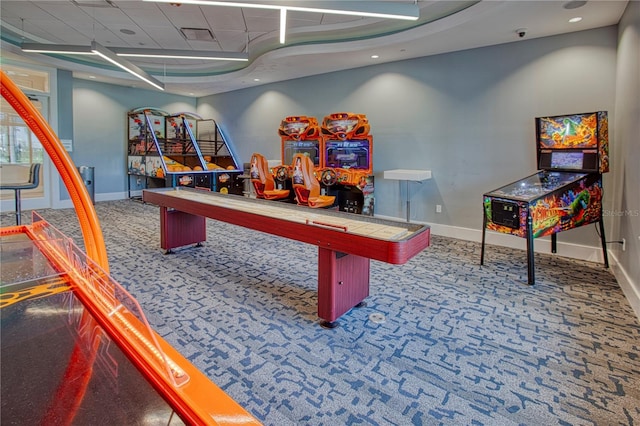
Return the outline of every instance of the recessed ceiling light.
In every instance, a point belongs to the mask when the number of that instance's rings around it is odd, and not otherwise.
[[[569,19],[570,24],[571,23],[575,23],[579,22],[584,18],[580,17],[576,17]]]
[[[379,57],[379,55],[371,55],[371,58],[374,59],[378,59]]]
[[[254,77],[253,81],[257,82],[261,80],[259,78],[255,78]]]
[[[92,79],[96,79],[96,76],[92,75],[90,75],[89,78]]]

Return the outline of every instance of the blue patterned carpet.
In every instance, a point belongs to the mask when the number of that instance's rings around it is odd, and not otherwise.
[[[208,240],[203,248],[188,247],[165,256],[159,247],[159,208],[126,200],[96,204],[103,228],[113,276],[137,298],[155,329],[223,389],[266,425],[628,425],[640,424],[640,324],[611,273],[601,265],[548,255],[536,255],[536,286],[527,286],[526,252],[488,245],[484,267],[479,266],[480,244],[434,236],[430,247],[403,266],[372,262],[371,287],[367,307],[352,310],[340,319],[340,327],[330,330],[319,327],[316,312],[317,247],[311,246],[208,220]],[[43,216],[82,246],[75,213],[71,210],[43,210]],[[371,313],[384,314],[384,323],[369,319]],[[11,217],[2,219],[4,225],[11,224]]]

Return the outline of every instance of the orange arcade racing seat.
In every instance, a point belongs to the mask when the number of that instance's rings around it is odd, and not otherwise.
[[[272,200],[276,200],[286,198],[289,196],[290,191],[285,189],[275,189],[275,182],[273,177],[269,170],[268,163],[264,156],[258,153],[253,153],[251,159],[251,166],[250,173],[251,181],[256,191],[257,197]]]
[[[320,195],[320,184],[314,173],[315,169],[313,162],[310,157],[300,154],[295,154],[293,160],[293,172],[292,181],[298,205],[307,205],[313,208],[328,207],[333,205],[335,201],[335,196]]]

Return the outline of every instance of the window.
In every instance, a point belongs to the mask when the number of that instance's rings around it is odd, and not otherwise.
[[[45,153],[41,143],[14,109],[4,98],[0,98],[0,178],[4,181],[28,181],[29,165],[32,163],[44,163]],[[48,104],[49,76],[47,72],[31,70],[9,65],[3,65],[3,70],[28,96],[34,105],[44,117],[48,118]],[[24,197],[42,197],[44,193],[44,181],[40,179],[41,185],[36,189],[24,192]],[[2,191],[1,200],[13,198],[13,191]]]

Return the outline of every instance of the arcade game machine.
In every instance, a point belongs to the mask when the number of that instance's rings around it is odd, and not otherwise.
[[[239,195],[243,195],[244,183],[241,177],[243,173],[241,165],[236,159],[230,146],[219,126],[213,119],[200,119],[195,122],[195,141],[201,152],[207,168],[212,174],[211,188],[214,192],[229,193]]]
[[[195,121],[201,118],[192,113],[178,113],[165,117],[166,138],[156,138],[161,155],[155,157],[151,156],[147,158],[147,162],[152,161],[156,163],[147,171],[165,179],[165,187],[172,187],[180,186],[207,189],[211,189],[212,178],[201,152],[193,136],[193,129]]]
[[[128,154],[127,161],[129,198],[140,197],[142,189],[148,188],[165,187],[164,172],[160,158],[157,140],[164,140],[166,134],[165,129],[165,118],[170,114],[166,112],[155,108],[143,107],[128,111]],[[160,169],[162,174],[157,174]]]
[[[66,150],[49,125],[17,86],[0,69],[0,87],[2,95],[19,114],[38,139],[56,167],[73,203],[83,236],[86,254],[34,212],[31,224],[0,228],[0,334],[1,374],[0,423],[21,425],[124,424],[255,425],[260,423],[212,382],[150,327],[139,305],[131,295],[109,276],[107,253],[94,206],[81,178]]]
[[[292,165],[294,154],[303,154],[311,158],[315,167],[320,167],[320,148],[321,144],[320,127],[315,117],[301,116],[290,116],[282,120],[278,132],[281,138],[282,165]]]
[[[373,141],[368,120],[364,114],[342,113],[333,113],[323,118],[321,130],[323,135],[322,140],[320,166],[318,173],[321,185],[325,188],[328,194],[336,196],[339,210],[358,214],[373,215],[374,209],[374,184],[372,172],[373,148]]]
[[[130,198],[132,183],[139,190],[149,188],[182,186],[216,191],[226,193],[241,193],[242,189],[237,177],[240,172],[214,120],[204,120],[196,114],[190,113],[167,114],[159,110],[148,108],[139,108],[129,112],[129,154],[128,159],[129,181],[129,194]],[[201,133],[202,138],[199,142],[194,135],[194,127],[198,133],[198,127],[202,127]],[[200,143],[205,147],[205,152],[200,147]]]
[[[593,223],[599,223],[599,234],[601,239],[605,268],[608,264],[602,210],[602,173],[608,172],[608,123],[607,112],[598,112],[536,118],[537,159],[540,172],[484,194],[481,264],[484,265],[485,236],[486,229],[527,238],[528,285],[535,284],[533,240],[538,237],[551,236],[551,252],[556,253],[557,233]]]
[[[290,191],[288,202],[295,203],[295,194],[292,187],[293,159],[296,154],[302,154],[309,157],[313,161],[314,167],[319,168],[321,155],[321,142],[320,127],[316,118],[307,116],[289,116],[281,121],[278,131],[281,138],[281,152],[282,164],[273,168],[273,174],[277,189],[286,189]]]

